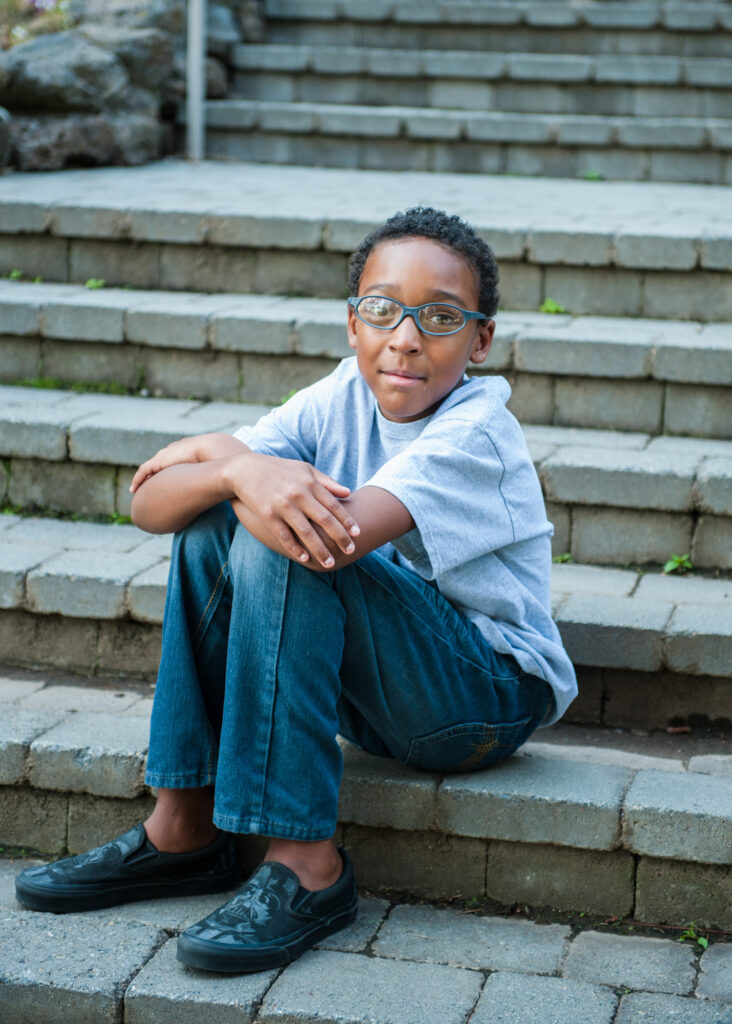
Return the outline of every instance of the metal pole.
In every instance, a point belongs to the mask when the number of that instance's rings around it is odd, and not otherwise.
[[[186,148],[188,159],[196,161],[201,160],[204,155],[205,120],[204,115],[205,92],[206,20],[206,0],[189,0],[188,5],[187,32],[187,55],[186,78],[187,87],[186,124]]]

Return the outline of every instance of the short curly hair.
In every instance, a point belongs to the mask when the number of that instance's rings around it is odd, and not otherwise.
[[[490,246],[460,217],[429,207],[417,206],[395,214],[367,235],[349,259],[348,287],[350,294],[357,295],[367,259],[377,245],[385,241],[414,237],[423,237],[431,239],[462,256],[476,272],[479,291],[478,311],[484,313],[488,319],[494,316],[498,306],[498,265]]]

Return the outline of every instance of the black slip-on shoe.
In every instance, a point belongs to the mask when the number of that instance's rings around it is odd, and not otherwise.
[[[30,909],[59,913],[92,910],[140,900],[223,892],[236,887],[239,881],[239,871],[233,836],[222,831],[210,845],[189,853],[161,853],[147,838],[143,825],[138,823],[134,828],[106,844],[85,853],[40,866],[26,869],[16,877],[16,899]]]
[[[298,877],[291,869],[276,861],[263,862],[237,894],[220,908],[182,933],[177,941],[177,959],[186,965],[204,970],[241,973],[259,971],[283,965],[295,959],[320,940],[352,923],[357,916],[358,896],[351,861],[344,849],[338,848],[344,863],[342,875],[332,886],[320,891],[310,891],[301,886]]]

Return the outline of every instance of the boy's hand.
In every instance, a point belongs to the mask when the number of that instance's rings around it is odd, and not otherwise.
[[[290,557],[301,562],[307,562],[312,556],[328,569],[335,562],[316,527],[320,528],[344,554],[350,554],[355,550],[352,538],[360,534],[359,528],[349,511],[340,500],[348,497],[350,490],[308,463],[247,452],[227,461],[225,472],[227,482],[234,494],[231,506],[244,526],[261,539],[261,529],[275,539],[279,548]]]
[[[175,464],[207,461],[233,454],[237,454],[247,447],[232,435],[211,433],[181,439],[171,443],[160,450],[148,460],[141,464],[134,475],[129,490],[134,494],[145,481],[163,469]]]

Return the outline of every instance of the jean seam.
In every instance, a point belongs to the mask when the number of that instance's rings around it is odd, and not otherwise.
[[[191,641],[194,645],[210,607],[219,590],[220,583],[229,564],[227,560],[222,566],[209,599],[202,613],[198,623],[192,635]]]

